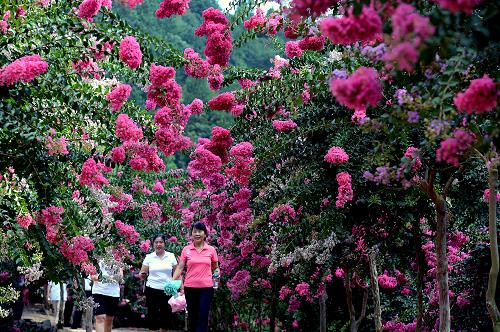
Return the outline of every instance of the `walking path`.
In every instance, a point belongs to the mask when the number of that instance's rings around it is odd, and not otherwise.
[[[53,321],[54,317],[47,314],[41,305],[31,305],[25,307],[23,312],[22,319],[27,320],[31,320],[35,322],[42,322],[48,320]],[[147,329],[137,328],[117,328],[112,331],[129,332],[144,331],[148,331]],[[71,332],[85,332],[85,329],[73,329],[66,327],[59,331]]]

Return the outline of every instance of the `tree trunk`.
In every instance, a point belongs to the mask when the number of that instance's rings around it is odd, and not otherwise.
[[[328,296],[325,289],[325,291],[321,296],[319,300],[320,312],[320,332],[324,332],[328,331],[326,329],[326,301],[328,298]]]
[[[416,283],[417,287],[417,307],[416,328],[416,332],[420,332],[422,330],[423,320],[423,311],[424,313],[423,304],[423,293],[424,271],[424,263],[425,265],[424,257],[422,249],[421,232],[420,227],[419,220],[415,220],[413,224],[413,232],[415,248],[416,253],[417,275],[417,279]]]
[[[499,270],[499,256],[497,234],[496,197],[498,177],[498,170],[493,164],[489,172],[489,186],[490,190],[489,205],[489,230],[490,244],[491,266],[489,274],[488,286],[486,294],[486,303],[488,311],[493,327],[493,331],[498,332],[500,331],[500,313],[497,306],[495,298],[496,292],[496,288]]]
[[[58,320],[56,323],[57,329],[61,328],[62,329],[63,328],[64,314],[65,301],[64,298],[64,285],[61,281],[59,284],[60,292],[60,296],[58,310]]]
[[[350,283],[350,274],[349,270],[345,270],[344,281],[344,285],[346,293],[346,299],[349,316],[350,324],[350,331],[353,332],[353,327],[355,330],[355,312],[354,307],[352,301],[352,291]]]
[[[277,282],[276,277],[273,277],[272,286],[271,310],[270,325],[270,331],[274,331],[275,329],[276,324],[277,304]]]
[[[426,180],[420,184],[429,197],[433,202],[435,206],[436,216],[436,257],[437,263],[436,280],[438,289],[439,309],[439,332],[450,332],[450,308],[449,297],[448,274],[447,245],[447,239],[446,241],[448,218],[447,207],[445,197],[457,174],[463,170],[462,166],[459,171],[449,178],[446,184],[442,195],[436,192],[434,188],[434,182],[437,170],[431,169]]]
[[[364,290],[363,299],[360,317],[356,320],[355,310],[352,299],[352,291],[350,281],[351,276],[349,271],[347,270],[345,274],[344,280],[344,284],[346,292],[346,298],[349,315],[350,323],[350,332],[357,332],[360,325],[366,314],[366,310],[368,297],[368,290],[365,288]]]
[[[448,275],[447,244],[447,238],[446,240],[448,217],[446,203],[445,199],[441,195],[437,194],[435,203],[436,213],[436,225],[437,223],[436,236],[437,274],[437,282],[439,297],[439,332],[450,332],[450,307],[449,298]]]
[[[369,261],[370,277],[372,290],[372,294],[374,302],[374,312],[375,328],[376,332],[382,332],[381,310],[380,297],[378,281],[378,274],[376,265],[377,249],[373,248],[369,255]]]

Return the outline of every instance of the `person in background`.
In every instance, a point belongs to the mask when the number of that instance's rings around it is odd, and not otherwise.
[[[73,313],[71,329],[76,329],[81,327],[82,317],[83,312],[77,305]],[[85,297],[88,298],[92,296],[92,287],[91,285],[92,281],[88,277],[83,279],[84,283],[84,287]],[[79,295],[81,296],[78,283],[77,283],[75,279],[75,293],[77,293],[75,297]]]
[[[148,311],[148,325],[150,331],[159,331],[164,332],[172,328],[173,320],[173,316],[171,306],[167,303],[171,297],[164,292],[164,287],[166,282],[172,279],[172,275],[177,265],[177,261],[173,253],[165,251],[165,246],[166,240],[164,235],[157,235],[153,240],[153,246],[155,251],[145,256],[139,276],[143,280],[147,279],[145,287],[146,304]]]
[[[60,283],[56,283],[52,281],[49,281],[48,286],[47,292],[50,303],[52,308],[52,312],[54,316],[54,325],[58,325],[60,310],[60,306],[62,306],[63,310],[62,314],[64,315],[64,311],[65,303],[67,300],[67,285],[64,283],[62,284],[63,288],[63,300],[61,304],[61,290]]]
[[[92,294],[94,301],[98,306],[94,309],[95,321],[95,328],[96,332],[109,332],[112,330],[113,320],[117,310],[120,296],[120,288],[119,281],[123,280],[123,273],[122,269],[114,265],[108,266],[100,259],[99,264],[101,275],[92,275],[91,280],[93,281]]]
[[[184,279],[183,288],[187,304],[189,332],[204,332],[208,331],[208,320],[210,308],[214,293],[214,282],[213,277],[219,275],[218,258],[215,248],[209,245],[205,242],[208,232],[205,224],[198,222],[192,226],[191,231],[192,242],[182,249],[179,263],[173,275],[174,280],[180,279],[186,265],[187,269]]]

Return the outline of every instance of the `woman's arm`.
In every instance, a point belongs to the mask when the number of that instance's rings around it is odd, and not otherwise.
[[[173,280],[177,280],[180,279],[180,278],[185,266],[185,263],[183,261],[179,261],[178,265],[177,265],[174,273],[172,278]]]
[[[140,271],[139,276],[141,280],[145,280],[149,273],[149,266],[143,264]]]
[[[218,262],[211,262],[212,273],[220,274],[219,273],[219,266]]]

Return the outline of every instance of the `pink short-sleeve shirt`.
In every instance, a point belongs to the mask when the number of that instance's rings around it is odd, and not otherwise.
[[[211,266],[212,262],[218,262],[218,257],[215,248],[205,243],[204,246],[200,252],[198,252],[192,243],[183,248],[180,258],[180,261],[187,265],[187,270],[183,286],[195,288],[213,287],[212,272]]]

